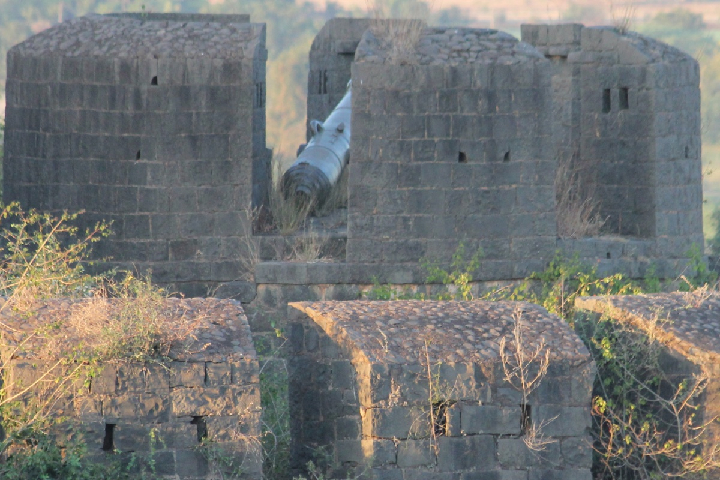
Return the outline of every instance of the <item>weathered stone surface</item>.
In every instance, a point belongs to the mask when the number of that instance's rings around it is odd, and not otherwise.
[[[595,369],[588,353],[566,323],[535,306],[517,302],[446,302],[404,301],[384,302],[358,301],[350,302],[307,302],[290,304],[288,308],[292,347],[289,365],[292,437],[298,447],[293,454],[293,463],[300,468],[310,458],[307,453],[322,445],[336,445],[336,457],[350,464],[371,466],[376,478],[526,480],[530,471],[554,472],[569,468],[589,473],[588,452],[582,449],[590,419],[589,400]],[[547,376],[550,388],[535,390],[527,407],[534,422],[541,422],[552,415],[554,419],[542,430],[550,444],[540,454],[527,447],[522,427],[522,393],[508,383],[499,352],[500,339],[506,336],[508,351],[514,348],[510,335],[515,321],[520,321],[525,337],[533,350],[543,341],[552,346]],[[568,382],[567,395],[557,395],[556,382]],[[577,400],[571,393],[570,376],[576,377]],[[575,406],[584,398],[588,406]],[[337,471],[331,478],[344,478]]]
[[[74,371],[77,376],[68,392],[63,393],[52,408],[51,415],[62,416],[63,422],[54,427],[50,433],[62,447],[73,441],[84,443],[100,463],[109,460],[103,456],[114,449],[135,454],[138,468],[152,460],[157,475],[166,475],[181,479],[194,480],[209,478],[208,459],[197,449],[206,438],[227,457],[241,462],[249,478],[259,478],[262,464],[255,439],[260,435],[259,367],[246,319],[239,303],[230,300],[198,299],[184,300],[170,299],[159,306],[158,313],[167,328],[188,328],[188,337],[167,350],[168,357],[145,362],[124,359],[120,353],[115,362],[99,363],[96,376],[90,379],[90,389],[84,387],[85,371],[72,364],[54,368],[60,379]],[[10,308],[3,311],[2,325],[9,327],[0,332],[6,341],[0,348],[0,355],[8,357],[7,380],[32,385],[57,363],[64,350],[92,342],[67,319],[91,301],[96,315],[105,307],[111,314],[118,305],[112,301],[97,305],[97,299],[78,300],[56,299],[39,304],[34,315],[17,315]],[[52,349],[44,347],[52,336],[25,337],[49,322],[57,323],[59,329]],[[12,345],[30,338],[35,342],[30,350],[19,352]]]

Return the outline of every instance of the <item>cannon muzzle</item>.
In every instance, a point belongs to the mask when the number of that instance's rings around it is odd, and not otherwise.
[[[349,82],[347,91],[344,97],[323,123],[316,120],[311,121],[312,137],[304,149],[299,149],[299,154],[296,160],[283,175],[282,184],[283,195],[287,198],[293,197],[298,204],[307,205],[311,204],[316,208],[322,206],[327,199],[333,186],[336,184],[349,160],[349,153],[351,129],[351,82]]]

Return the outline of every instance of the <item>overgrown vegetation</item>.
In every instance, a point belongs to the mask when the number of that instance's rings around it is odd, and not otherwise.
[[[708,382],[702,374],[680,380],[666,376],[661,367],[662,343],[650,333],[643,332],[605,316],[598,317],[577,312],[573,305],[578,296],[627,295],[677,290],[687,292],[688,307],[696,306],[711,295],[718,295],[718,275],[708,269],[697,246],[692,246],[686,254],[690,260],[684,275],[674,281],[662,284],[651,265],[643,281],[633,281],[620,274],[599,277],[596,268],[584,265],[576,257],[566,258],[558,252],[545,270],[531,275],[517,285],[493,289],[479,297],[486,300],[519,300],[539,304],[569,322],[590,350],[598,370],[593,392],[594,478],[606,480],[651,480],[670,477],[701,478],[710,469],[720,467],[720,442],[708,437],[707,427],[714,419],[699,420],[697,416],[699,401]],[[434,265],[429,280],[445,284],[445,290],[432,296],[404,292],[377,283],[365,296],[376,299],[426,298],[462,300],[472,299],[472,276],[482,261],[481,253],[477,253],[468,261],[462,243],[454,255],[450,272]],[[519,366],[525,359],[535,363],[535,372],[542,371],[542,351],[521,350],[503,359],[506,377],[510,383],[531,390],[542,377],[534,378]],[[543,449],[547,440],[542,436],[543,424],[525,430],[530,449]],[[514,342],[523,344],[522,331],[516,326]]]
[[[153,461],[141,463],[134,457],[97,462],[79,441],[58,440],[59,427],[65,418],[56,414],[67,398],[85,390],[90,379],[101,371],[103,362],[122,361],[164,362],[171,348],[183,348],[192,340],[199,319],[188,320],[167,307],[167,292],[152,285],[148,277],[124,273],[89,274],[86,269],[89,250],[92,244],[110,233],[108,225],[101,223],[82,233],[72,224],[78,215],[64,213],[57,217],[33,211],[24,212],[13,204],[0,209],[0,292],[5,298],[0,310],[5,321],[25,319],[23,328],[17,328],[8,323],[3,324],[0,376],[7,381],[0,383],[0,417],[2,424],[0,443],[0,478],[17,479],[99,479],[154,478]],[[28,324],[40,307],[47,309],[47,301],[59,297],[75,299],[75,303],[50,323]],[[13,358],[26,356],[38,374],[27,384],[9,380]]]

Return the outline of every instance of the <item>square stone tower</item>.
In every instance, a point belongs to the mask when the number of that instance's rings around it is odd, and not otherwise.
[[[682,258],[692,244],[703,246],[699,65],[690,55],[656,40],[631,32],[622,33],[610,27],[588,28],[578,24],[562,25],[522,25],[522,40],[536,46],[552,63],[553,137],[557,154],[571,159],[567,163],[579,176],[581,188],[591,193],[599,203],[601,217],[607,220],[603,229],[610,234],[649,240],[653,243],[651,257]]]
[[[551,63],[532,47],[496,30],[427,28],[422,31],[414,60],[408,64],[392,60],[394,39],[376,37],[372,30],[366,32],[359,46],[353,66],[352,133],[349,187],[347,262],[392,264],[416,262],[424,256],[448,261],[459,240],[475,241],[484,249],[487,278],[517,278],[541,268],[541,258],[552,256],[556,245],[554,176],[555,160],[551,152],[550,99]]]
[[[248,15],[143,14],[92,15],[64,22],[26,40],[8,51],[8,64],[4,183],[5,201],[19,201],[23,207],[57,211],[87,211],[80,219],[91,225],[100,220],[112,220],[115,235],[97,247],[98,257],[111,257],[113,264],[143,270],[151,267],[156,281],[175,284],[176,289],[190,295],[203,295],[215,283],[237,280],[244,273],[237,258],[243,253],[240,239],[251,226],[243,214],[244,209],[266,203],[269,180],[269,152],[265,144],[265,24],[251,24]],[[250,285],[235,283],[236,294]]]

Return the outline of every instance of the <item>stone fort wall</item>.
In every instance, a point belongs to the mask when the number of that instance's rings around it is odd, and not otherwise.
[[[270,153],[265,147],[266,58],[265,25],[249,23],[249,16],[158,14],[146,17],[135,15],[87,16],[61,24],[14,47],[8,54],[4,201],[19,201],[23,207],[55,211],[86,210],[80,221],[89,226],[100,220],[111,221],[115,235],[97,246],[96,256],[111,259],[111,265],[144,271],[151,267],[155,281],[173,284],[190,296],[206,295],[212,285],[241,278],[240,256],[247,255],[240,240],[252,227],[245,210],[267,203]],[[243,284],[230,285],[234,295],[243,289]]]
[[[116,235],[98,245],[97,256],[112,258],[112,265],[141,270],[152,267],[154,279],[188,295],[233,296],[245,302],[281,295],[296,300],[343,297],[377,280],[400,285],[418,285],[426,279],[419,260],[424,257],[446,263],[461,240],[471,252],[482,246],[485,256],[473,278],[479,281],[508,281],[542,269],[558,250],[597,266],[600,274],[620,272],[632,277],[642,277],[651,264],[659,277],[677,277],[687,265],[690,245],[702,246],[698,64],[686,54],[641,35],[573,25],[523,27],[523,42],[493,30],[425,28],[412,65],[396,65],[387,54],[387,45],[370,31],[368,19],[333,19],[320,31],[311,48],[308,82],[308,118],[323,119],[354,77],[353,113],[348,208],[337,212],[343,226],[314,232],[334,246],[332,262],[285,262],[293,238],[253,230],[245,208],[267,204],[269,158],[265,143],[265,26],[249,23],[247,16],[92,16],[63,23],[16,46],[9,53],[7,128],[4,169],[6,200],[19,200],[23,206],[54,210],[86,209],[85,221],[112,220]],[[597,237],[558,237],[556,165],[569,160],[570,166],[584,169],[577,188],[594,192],[606,229]],[[59,42],[93,30],[93,41]]]

